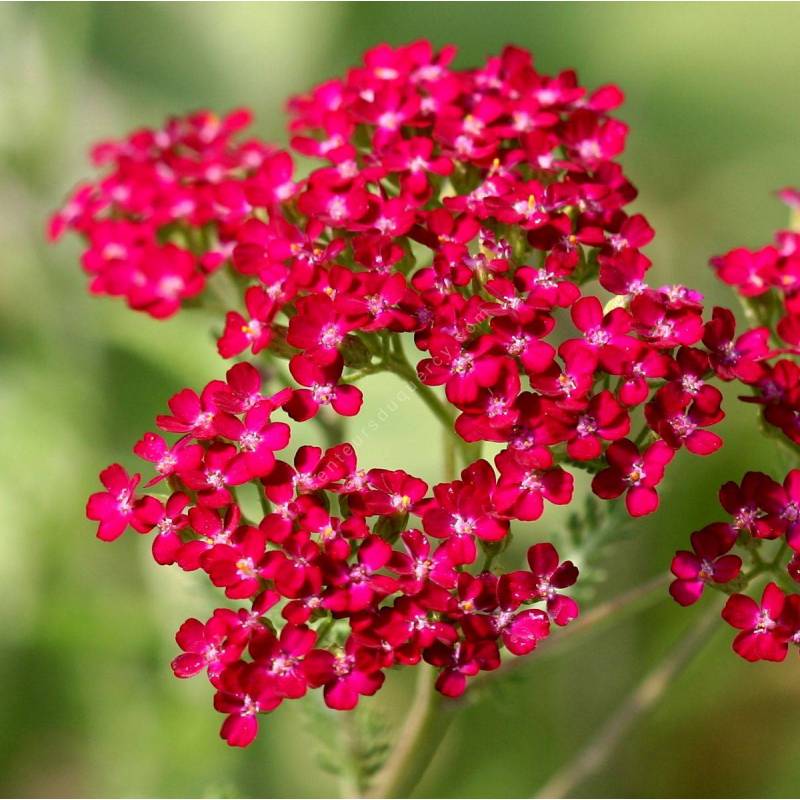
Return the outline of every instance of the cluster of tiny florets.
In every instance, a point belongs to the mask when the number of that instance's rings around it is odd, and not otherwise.
[[[733,647],[738,654],[750,661],[763,660],[779,661],[785,658],[790,643],[800,644],[800,593],[782,590],[775,582],[767,584],[760,603],[741,592],[759,575],[774,575],[787,586],[800,583],[800,470],[789,471],[782,485],[761,472],[748,472],[740,484],[728,482],[720,489],[720,503],[729,516],[729,521],[711,524],[691,535],[692,551],[678,551],[672,563],[672,572],[676,577],[670,588],[671,595],[684,606],[698,601],[706,586],[721,588],[731,594],[722,612],[722,617],[734,627],[743,630],[734,641]],[[773,553],[768,560],[763,554],[763,545],[772,543]],[[747,572],[743,572],[743,558],[751,562]],[[743,557],[731,552],[735,547]]]
[[[654,235],[645,217],[625,211],[637,194],[616,160],[623,150],[628,127],[611,113],[623,100],[614,85],[587,92],[570,70],[551,78],[537,71],[528,52],[510,46],[477,69],[454,69],[455,50],[419,42],[395,49],[384,44],[366,53],[362,65],[290,102],[291,147],[297,154],[324,162],[301,178],[289,153],[242,136],[250,115],[240,110],[220,119],[205,111],[94,149],[105,176],[78,189],[50,224],[53,238],[69,228],[83,236],[91,292],[125,297],[130,307],[163,318],[193,304],[220,311],[217,344],[221,357],[287,358],[294,385],[262,395],[262,372],[241,362],[198,394],[185,388],[157,424],[177,441],[150,432],[135,447],[172,494],[136,494],[139,479],[116,464],[101,475],[107,491],[92,496],[88,511],[105,540],[126,530],[153,531],[155,561],[204,572],[232,600],[248,601],[244,609],[218,609],[209,621],[189,620],[180,629],[176,675],[208,671],[230,744],[247,744],[256,732],[256,715],[320,686],[330,707],[346,709],[380,688],[386,668],[426,661],[439,669],[437,688],[451,697],[463,692],[467,677],[499,667],[501,646],[518,656],[577,615],[575,602],[559,592],[577,579],[577,569],[543,542],[529,548],[529,570],[500,574],[476,567],[480,552],[496,553],[508,539],[511,523],[538,520],[546,503],[568,504],[573,494],[572,468],[589,471],[597,497],[623,500],[632,517],[656,511],[659,484],[678,450],[707,456],[723,444],[712,428],[724,418],[716,379],[753,385],[773,418],[795,387],[780,383],[767,323],[737,336],[732,312],[717,307],[705,318],[701,295],[683,286],[649,286],[650,260],[641,252]],[[433,487],[401,470],[360,469],[352,445],[298,448],[290,463],[274,455],[289,446],[290,426],[272,417],[284,413],[295,422],[358,414],[364,397],[354,382],[380,371],[393,372],[431,395],[466,453],[484,441],[500,449],[493,461],[472,458],[459,478]],[[706,582],[728,583],[739,574],[740,561],[726,554],[729,535],[697,534],[693,559],[682,555],[674,594],[682,602],[696,598]],[[743,277],[741,255],[722,258],[719,275],[751,291],[755,279]],[[236,494],[245,484],[256,487],[264,512],[249,519]],[[792,342],[791,285],[757,273],[788,297],[782,336]],[[788,237],[774,258],[792,262]]]
[[[750,318],[760,326],[740,337],[734,355],[747,353],[744,368],[730,359],[730,374],[751,388],[752,396],[745,399],[763,406],[763,419],[769,426],[773,426],[796,445],[800,445],[800,369],[796,362],[800,344],[800,231],[795,230],[779,230],[775,235],[775,243],[756,250],[737,248],[712,259],[711,263],[720,279],[734,288],[744,304]],[[778,194],[796,215],[800,209],[800,190],[784,189]],[[720,361],[726,360],[727,352],[720,352]]]
[[[232,745],[247,745],[256,732],[256,713],[270,711],[285,699],[301,697],[308,688],[323,687],[326,704],[345,711],[381,687],[386,668],[426,661],[440,669],[436,687],[449,697],[462,695],[468,677],[500,666],[500,646],[517,656],[529,653],[549,634],[551,622],[564,626],[579,614],[575,601],[560,591],[576,582],[577,570],[571,562],[560,563],[554,547],[544,542],[528,549],[529,569],[498,575],[488,571],[470,572],[478,556],[476,542],[495,542],[507,536],[515,498],[526,493],[499,482],[489,462],[477,460],[454,481],[434,486],[430,497],[427,483],[401,470],[359,469],[354,448],[345,443],[326,449],[302,445],[288,464],[274,455],[290,445],[290,425],[271,419],[291,390],[263,397],[261,376],[252,364],[240,363],[229,369],[225,381],[213,381],[199,394],[184,389],[169,401],[170,414],[156,418],[162,432],[180,436],[172,444],[156,433],[148,433],[133,447],[136,454],[153,465],[155,476],[144,489],[166,484],[172,492],[162,495],[137,491],[141,478],[115,463],[100,475],[105,490],[91,496],[86,510],[103,540],[114,540],[128,528],[154,534],[152,549],[156,562],[201,571],[233,601],[247,601],[247,607],[217,609],[209,621],[187,620],[176,637],[184,653],[172,663],[176,675],[183,678],[205,670],[216,690],[215,706],[228,715],[222,733]],[[262,500],[260,518],[249,520],[237,499],[237,489],[255,483]]]
[[[800,593],[793,590],[800,581],[800,470],[790,470],[781,484],[762,472],[748,472],[739,484],[728,482],[720,489],[720,501],[731,520],[710,524],[691,536],[692,551],[679,551],[673,560],[672,571],[675,576],[670,592],[684,606],[695,603],[708,585],[730,594],[722,618],[742,632],[734,639],[733,650],[748,660],[783,661],[791,644],[800,644]],[[796,361],[800,339],[800,234],[795,230],[780,230],[775,236],[775,244],[754,250],[739,247],[710,261],[719,278],[736,289],[747,314],[757,325],[734,341],[732,312],[715,309],[715,330],[719,339],[730,343],[715,350],[716,369],[723,380],[737,380],[752,392],[740,399],[762,406],[765,429],[796,458],[800,451],[800,373]],[[764,577],[774,578],[763,591],[760,601],[743,593],[753,582]],[[800,191],[786,188],[778,193],[795,214],[800,207]]]

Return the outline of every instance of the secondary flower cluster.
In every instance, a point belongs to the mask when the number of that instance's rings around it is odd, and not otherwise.
[[[400,470],[360,470],[351,444],[327,448],[299,447],[291,464],[274,455],[290,443],[289,425],[271,419],[278,409],[293,402],[291,388],[265,398],[261,393],[261,377],[254,366],[241,362],[228,371],[226,381],[212,381],[199,395],[186,388],[169,401],[171,414],[157,417],[160,429],[181,436],[171,445],[160,434],[148,433],[133,447],[136,455],[153,464],[156,475],[144,487],[169,485],[170,494],[138,493],[139,478],[116,463],[100,474],[105,490],[90,497],[86,510],[104,541],[117,538],[129,527],[141,533],[153,531],[153,556],[159,564],[176,564],[186,571],[201,570],[233,601],[248,601],[242,609],[218,608],[209,620],[187,619],[176,636],[183,653],[173,661],[174,674],[183,678],[205,670],[216,691],[215,707],[227,715],[221,733],[231,745],[248,745],[257,731],[257,715],[321,686],[329,707],[346,711],[381,687],[386,668],[428,662],[438,669],[437,690],[452,698],[463,693],[468,677],[500,666],[500,646],[515,655],[528,654],[549,634],[551,622],[563,627],[578,615],[578,605],[560,591],[576,582],[577,570],[571,562],[560,563],[554,546],[544,542],[528,549],[529,569],[498,575],[488,571],[471,572],[479,555],[475,542],[503,540],[518,506],[524,509],[527,490],[496,477],[489,463],[480,459],[463,470],[461,479],[435,486],[429,497],[427,483]],[[237,499],[237,488],[254,484],[262,503],[252,520]]]
[[[748,472],[740,484],[728,483],[720,489],[720,502],[732,519],[731,523],[714,523],[691,535],[692,551],[678,551],[671,565],[675,580],[669,591],[682,606],[696,602],[708,584],[731,595],[723,611],[723,618],[740,631],[733,644],[734,650],[747,660],[784,660],[790,643],[800,644],[800,594],[791,591],[792,584],[800,581],[800,470],[791,470],[781,485],[762,472]],[[715,370],[723,380],[735,379],[751,388],[752,395],[740,399],[762,405],[764,421],[778,430],[777,434],[794,453],[800,443],[800,415],[799,372],[795,359],[800,336],[800,236],[796,230],[779,230],[774,244],[755,251],[740,247],[710,261],[720,279],[736,289],[749,317],[759,325],[733,340],[733,313],[716,308],[704,341],[709,344],[709,334],[724,343],[714,350]],[[765,587],[760,603],[741,592],[764,576],[776,579]],[[787,188],[778,194],[796,213],[800,205],[800,192]],[[742,572],[742,558],[729,552],[736,546],[750,563],[747,572]],[[772,551],[766,559],[764,549]]]
[[[752,388],[753,396],[742,399],[763,405],[763,418],[796,445],[800,445],[800,369],[795,360],[800,344],[800,233],[795,229],[778,231],[775,236],[775,243],[756,250],[737,248],[712,259],[711,263],[720,279],[735,288],[752,318],[758,321],[763,328],[773,332],[774,348],[772,361],[761,360],[736,373],[736,377]],[[763,333],[751,333],[742,338],[744,347],[763,354],[766,343]],[[800,190],[785,189],[777,193],[796,215],[800,206]]]
[[[236,141],[236,134],[251,122],[250,112],[238,109],[221,119],[207,110],[182,118],[170,119],[161,130],[139,129],[123,140],[99,143],[92,151],[93,163],[108,170],[101,180],[79,186],[64,207],[51,218],[48,234],[55,241],[68,229],[80,233],[86,244],[81,263],[90,277],[90,292],[125,297],[132,308],[162,319],[175,313],[183,302],[202,293],[207,275],[217,269],[230,254],[233,230],[254,211],[248,197],[266,202],[283,170],[292,170],[288,156],[257,140]]]
[[[679,551],[673,560],[671,569],[676,578],[670,586],[671,595],[684,606],[698,601],[707,585],[731,594],[723,611],[723,618],[742,632],[734,639],[733,647],[738,654],[750,661],[765,660],[779,661],[785,658],[789,643],[800,644],[800,594],[790,592],[786,595],[776,583],[770,583],[765,590],[760,605],[753,599],[739,592],[760,574],[772,574],[785,584],[800,583],[800,469],[789,471],[781,485],[762,472],[747,472],[740,484],[729,482],[722,487],[719,495],[721,504],[731,521],[711,524],[691,535],[692,551]],[[742,575],[742,558],[729,552],[736,546],[750,563],[749,571]],[[764,557],[765,548],[772,551],[769,560]]]

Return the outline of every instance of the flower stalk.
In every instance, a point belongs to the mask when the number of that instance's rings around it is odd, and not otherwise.
[[[397,798],[408,797],[417,785],[435,756],[452,719],[452,712],[443,708],[442,696],[434,689],[435,671],[426,665],[420,669],[411,706],[397,737],[397,743],[382,769],[377,773],[368,790],[368,796],[376,798]]]
[[[688,632],[656,667],[652,669],[627,697],[619,704],[613,713],[584,746],[539,789],[536,796],[542,798],[563,798],[569,796],[587,780],[606,765],[611,755],[640,718],[654,706],[668,690],[673,682],[710,641],[712,627],[718,622],[719,606],[715,604],[706,610]]]

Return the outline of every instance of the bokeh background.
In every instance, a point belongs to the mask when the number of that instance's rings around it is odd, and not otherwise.
[[[85,152],[91,142],[201,106],[223,110],[243,104],[254,107],[262,135],[284,143],[283,100],[356,62],[363,50],[383,40],[398,43],[421,37],[460,45],[459,65],[474,64],[509,41],[531,48],[541,69],[551,73],[573,65],[588,86],[617,81],[628,95],[621,115],[633,127],[623,164],[641,192],[635,207],[652,221],[658,236],[649,249],[658,282],[688,281],[714,301],[733,302],[706,267],[708,257],[735,245],[763,244],[786,217],[771,191],[800,181],[800,6],[772,4],[512,4],[494,3],[154,4],[3,4],[0,8],[0,503],[0,794],[27,796],[330,796],[337,788],[314,754],[312,727],[331,737],[336,730],[319,710],[290,703],[269,718],[257,743],[245,753],[222,744],[207,684],[172,679],[173,632],[186,616],[204,614],[214,606],[198,580],[150,565],[146,542],[130,534],[113,546],[97,543],[82,510],[100,467],[123,458],[174,390],[202,384],[222,371],[202,319],[188,314],[161,324],[85,294],[76,241],[49,248],[42,239],[45,216],[86,171]],[[795,796],[800,780],[800,659],[794,654],[782,665],[748,665],[729,652],[731,633],[720,624],[706,647],[651,714],[639,720],[601,771],[574,790],[581,796]],[[417,792],[427,796],[529,797],[552,771],[587,740],[633,685],[697,619],[697,609],[681,611],[667,597],[553,657],[530,660],[517,683],[465,705]],[[596,591],[599,602],[664,570],[690,530],[717,518],[716,487],[750,469],[783,470],[773,446],[759,436],[751,410],[733,403],[723,427],[728,446],[709,459],[681,455],[664,490],[662,509],[604,558],[608,581]],[[360,443],[361,460],[437,477],[436,433],[411,401]],[[393,675],[389,691],[372,704],[390,727],[406,702],[410,685]],[[375,378],[364,419],[379,414],[400,386]],[[553,513],[533,527],[533,537],[559,531],[564,518]]]

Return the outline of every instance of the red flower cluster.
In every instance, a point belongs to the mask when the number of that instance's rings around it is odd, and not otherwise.
[[[176,676],[187,677],[205,669],[216,690],[215,707],[228,715],[221,732],[231,745],[248,745],[257,731],[256,714],[271,711],[285,699],[301,697],[308,688],[323,687],[326,704],[345,711],[381,687],[387,667],[428,662],[439,669],[438,690],[451,697],[463,694],[468,676],[500,666],[500,646],[517,656],[529,653],[549,634],[550,624],[565,625],[579,614],[575,601],[560,592],[577,580],[577,570],[571,562],[561,563],[552,544],[537,544],[528,549],[529,570],[501,574],[468,572],[478,557],[476,542],[504,539],[512,519],[526,519],[531,488],[498,480],[489,462],[478,460],[463,471],[460,480],[437,485],[429,497],[427,483],[400,470],[359,470],[351,444],[327,448],[299,447],[291,464],[274,456],[290,444],[289,425],[271,419],[281,406],[292,407],[294,392],[289,388],[269,397],[261,396],[261,377],[254,366],[243,362],[229,369],[226,382],[212,381],[199,396],[187,388],[170,400],[171,414],[157,418],[161,430],[182,434],[172,446],[156,433],[146,434],[133,451],[154,465],[156,476],[146,486],[168,481],[171,495],[137,494],[140,475],[130,476],[116,463],[100,474],[106,490],[89,498],[87,516],[99,522],[98,536],[106,541],[119,537],[129,526],[141,533],[154,531],[153,556],[159,564],[176,564],[185,571],[201,570],[232,600],[248,600],[247,608],[218,608],[207,622],[187,619],[176,636],[183,653],[172,662]],[[257,518],[249,519],[237,499],[237,487],[254,484],[263,504]]]
[[[790,592],[791,582],[800,583],[800,470],[790,470],[782,485],[760,471],[747,473],[739,486],[730,481],[719,490],[722,506],[732,517],[731,523],[715,523],[691,535],[692,551],[678,551],[671,567],[676,578],[669,591],[683,606],[696,602],[707,585],[732,593],[742,591],[761,576],[775,577],[764,589],[761,603],[742,593],[732,594],[723,611],[723,619],[742,631],[733,642],[734,650],[747,660],[784,660],[790,643],[800,644],[800,594]],[[794,454],[800,441],[800,417],[799,370],[794,358],[800,338],[800,233],[787,229],[777,233],[775,245],[752,251],[740,247],[710,261],[721,281],[735,287],[749,316],[760,324],[736,338],[732,312],[716,308],[702,338],[709,352],[711,365],[722,381],[738,380],[754,392],[741,400],[762,405],[764,421],[779,430],[775,433]],[[800,192],[786,188],[778,194],[795,212],[800,206]],[[742,574],[742,558],[730,552],[736,545],[750,562],[749,569]],[[767,559],[764,554],[765,548],[772,551]]]
[[[608,113],[623,100],[616,86],[587,93],[570,71],[551,78],[536,72],[529,54],[511,46],[477,70],[452,70],[453,48],[436,53],[426,41],[398,48],[381,46],[366,54],[363,66],[292,101],[292,147],[327,162],[301,181],[291,179],[291,156],[251,144],[234,144],[230,135],[245,121],[241,113],[212,124],[204,113],[100,150],[115,164],[112,175],[96,186],[82,189],[56,218],[56,230],[64,220],[87,236],[94,264],[96,230],[106,225],[97,208],[140,236],[169,240],[169,253],[191,259],[171,238],[199,240],[198,263],[223,267],[243,297],[243,306],[228,313],[218,349],[225,358],[264,349],[290,356],[292,375],[303,388],[286,408],[295,420],[311,419],[323,405],[349,417],[360,410],[361,392],[348,383],[347,368],[398,370],[396,334],[409,333],[424,357],[416,369],[423,384],[445,387],[446,399],[459,410],[455,429],[464,440],[508,443],[504,474],[552,470],[553,453],[595,473],[594,492],[609,500],[625,493],[631,515],[647,514],[658,506],[657,486],[674,451],[684,447],[703,456],[719,448],[722,439],[705,429],[721,420],[720,393],[704,382],[712,376],[731,377],[731,351],[750,364],[765,354],[740,338],[732,351],[733,317],[719,308],[704,326],[700,296],[682,286],[651,288],[644,281],[650,262],[640,251],[654,235],[645,218],[622,210],[637,194],[614,159],[622,151],[627,127]],[[551,477],[543,484],[533,476],[525,519],[539,517],[542,498],[568,502],[568,477]],[[162,211],[175,188],[213,200],[194,199],[186,219]],[[151,199],[128,208],[112,204],[113,189],[134,180],[140,191],[120,194]],[[634,442],[627,440],[633,411],[644,405],[646,421]],[[569,308],[571,322],[556,323],[560,308]],[[208,172],[219,180],[210,191]],[[175,179],[163,187],[164,173]]]
[[[90,292],[125,297],[132,308],[162,319],[175,313],[186,299],[194,298],[203,291],[207,276],[229,258],[232,232],[255,210],[251,199],[265,202],[283,170],[291,170],[291,161],[274,148],[256,140],[235,142],[236,134],[250,123],[251,114],[241,109],[221,118],[205,110],[182,119],[172,119],[160,130],[140,129],[123,140],[99,143],[91,152],[94,163],[108,172],[99,182],[79,186],[64,207],[51,218],[48,234],[55,241],[68,229],[80,233],[87,244],[81,262],[90,277]],[[291,195],[290,182],[281,191]]]
[[[763,419],[793,442],[800,445],[800,369],[792,356],[799,354],[800,340],[800,233],[796,230],[779,230],[775,236],[775,244],[756,250],[737,248],[710,261],[719,278],[735,288],[751,316],[760,322],[761,326],[734,340],[732,329],[724,332],[720,323],[720,345],[717,357],[720,363],[729,373],[729,378],[736,378],[751,387],[754,396],[742,399],[763,405]],[[785,188],[778,194],[796,213],[800,205],[800,191]],[[772,333],[775,343],[771,361],[766,361],[769,337]]]
[[[744,588],[759,575],[771,573],[782,580],[800,583],[800,469],[790,470],[782,485],[760,472],[748,472],[740,484],[728,482],[720,490],[720,503],[731,518],[731,522],[711,524],[691,535],[692,551],[678,551],[672,563],[672,572],[676,577],[669,590],[678,603],[688,605],[697,602],[707,584],[730,593]],[[723,611],[723,619],[743,631],[734,641],[734,651],[750,661],[762,659],[777,661],[785,657],[789,641],[800,645],[800,593],[786,595],[775,583],[769,583],[760,606],[752,598],[740,593],[732,594]],[[742,558],[730,552],[736,545],[751,563],[748,573],[742,574]],[[764,545],[777,540],[779,544],[768,561],[763,556]]]
[[[623,150],[628,127],[611,114],[623,97],[614,85],[587,92],[570,70],[551,78],[536,71],[529,53],[511,46],[476,70],[455,70],[452,46],[437,52],[425,41],[396,48],[382,45],[366,53],[362,65],[290,102],[292,149],[324,162],[304,178],[294,177],[292,156],[262,143],[237,140],[250,115],[238,111],[220,120],[206,111],[95,149],[95,161],[110,168],[102,179],[79,188],[50,224],[53,238],[69,227],[84,236],[92,292],[125,296],[132,307],[163,318],[206,290],[226,306],[217,346],[221,357],[287,358],[295,385],[265,398],[257,369],[240,363],[200,393],[179,391],[157,424],[182,437],[172,445],[149,433],[134,448],[173,489],[170,497],[136,496],[137,481],[116,464],[101,475],[107,491],[91,497],[88,512],[103,539],[115,539],[126,528],[157,531],[152,548],[157,562],[204,570],[229,598],[253,601],[250,610],[218,610],[206,624],[192,619],[181,628],[176,673],[185,676],[206,667],[227,718],[222,734],[233,744],[247,744],[256,731],[255,714],[321,685],[329,706],[345,709],[380,687],[386,667],[425,660],[439,668],[438,689],[449,696],[462,693],[467,677],[499,666],[499,645],[518,655],[577,614],[575,603],[558,593],[578,576],[547,544],[529,551],[530,572],[471,574],[480,547],[491,553],[508,534],[511,521],[538,520],[546,502],[566,505],[574,492],[569,466],[592,473],[592,491],[605,500],[623,497],[632,517],[656,511],[659,485],[677,450],[708,456],[723,444],[711,428],[724,418],[716,379],[752,385],[768,419],[800,443],[796,366],[770,345],[769,288],[778,287],[787,312],[778,327],[791,352],[797,343],[796,234],[783,233],[777,247],[753,254],[736,250],[716,262],[721,276],[758,304],[760,326],[737,336],[732,312],[718,307],[705,320],[701,295],[683,286],[648,286],[649,259],[641,252],[654,235],[645,217],[625,212],[637,193],[615,160]],[[363,398],[354,381],[387,370],[415,383],[436,404],[435,386],[457,413],[453,435],[468,443],[500,443],[494,464],[478,459],[456,480],[433,487],[401,471],[358,470],[352,446],[298,449],[291,465],[275,456],[289,444],[289,427],[271,418],[281,408],[297,423],[316,417],[324,406],[343,417],[358,414]],[[683,604],[695,601],[707,583],[732,587],[742,562],[731,554],[736,529],[718,524],[693,535],[693,551],[675,557],[673,595]],[[245,484],[256,485],[266,508],[261,519],[249,518],[235,491]],[[421,355],[415,369],[405,358],[412,345]]]

